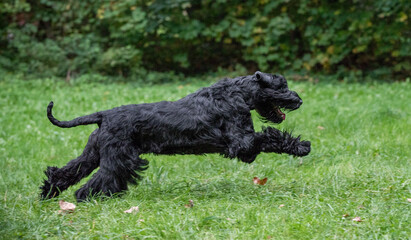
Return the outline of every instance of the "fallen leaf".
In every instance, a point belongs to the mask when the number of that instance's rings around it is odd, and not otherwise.
[[[352,220],[352,221],[357,222],[362,222],[362,219],[359,217],[354,217]]]
[[[193,201],[194,200],[189,200],[189,204],[186,204],[185,207],[188,208],[192,208],[194,206]]]
[[[345,215],[344,213],[342,217],[345,218],[349,217],[350,215],[346,213]]]
[[[138,222],[140,222],[140,223],[145,221],[143,220],[145,219],[139,219]]]
[[[267,181],[267,178],[261,179],[257,178],[259,177],[254,177],[253,179],[253,183],[256,184],[261,185],[265,185]]]
[[[76,208],[75,204],[68,202],[66,202],[62,200],[61,201],[60,199],[59,204],[61,210],[58,211],[58,213],[70,213],[74,212],[75,208]]]
[[[325,128],[322,126],[321,126],[316,127],[320,130],[324,130]]]
[[[280,208],[285,207],[285,206],[286,205],[283,204],[279,205]]]
[[[134,213],[134,214],[138,212],[139,211],[139,207],[137,206],[133,207],[132,207],[129,209],[124,211],[124,213]]]
[[[408,198],[407,201],[411,203],[411,198]]]

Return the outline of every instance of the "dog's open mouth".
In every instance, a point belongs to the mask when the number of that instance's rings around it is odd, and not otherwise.
[[[278,116],[284,120],[285,120],[286,116],[286,114],[281,111],[280,107],[274,106],[276,107],[274,107]]]
[[[280,105],[275,105],[268,103],[262,103],[258,105],[257,104],[256,110],[259,114],[262,117],[263,121],[275,123],[280,123],[286,119],[286,115],[283,111],[288,111],[288,109],[284,107],[278,106]]]

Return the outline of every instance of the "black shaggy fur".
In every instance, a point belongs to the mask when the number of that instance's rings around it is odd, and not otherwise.
[[[177,101],[171,102],[167,101],[123,106],[77,118],[70,121],[60,121],[53,117],[52,113],[53,101],[47,107],[47,115],[52,124],[64,128],[68,128],[90,124],[97,124],[98,128],[90,135],[88,142],[82,154],[62,168],[48,167],[45,172],[48,178],[42,187],[41,198],[53,198],[88,175],[95,169],[99,168],[89,181],[75,193],[78,201],[85,201],[88,197],[102,194],[109,196],[126,191],[128,183],[134,183],[142,177],[138,174],[147,168],[149,161],[139,158],[141,154],[148,153],[161,154],[194,154],[217,153],[229,158],[236,158],[247,163],[252,163],[260,152],[270,152],[290,154],[296,156],[306,156],[310,151],[310,141],[300,141],[299,137],[295,138],[286,132],[282,132],[274,128],[268,127],[261,132],[255,132],[252,121],[250,111],[255,109],[266,122],[281,123],[285,118],[285,114],[279,109],[294,110],[300,107],[302,101],[296,92],[288,90],[285,77],[259,72],[252,75],[222,80],[209,87],[203,88]]]

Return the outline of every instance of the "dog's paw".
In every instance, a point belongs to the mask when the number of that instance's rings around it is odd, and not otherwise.
[[[257,154],[242,154],[237,157],[237,158],[243,162],[250,164],[251,163],[255,161]]]
[[[43,184],[40,188],[41,192],[40,194],[40,198],[44,200],[47,199],[53,198],[59,195],[60,193],[60,189],[53,184],[54,177],[54,173],[59,169],[56,167],[48,167],[46,171],[45,170],[45,174],[47,177]]]
[[[298,145],[296,149],[295,156],[299,156],[300,157],[305,156],[309,154],[311,150],[311,145],[310,141],[301,141],[299,145]]]
[[[83,187],[79,189],[75,192],[75,195],[78,203],[83,202],[88,200],[93,196],[92,194],[92,190],[84,187]]]
[[[45,180],[44,183],[44,185],[39,188],[41,189],[40,198],[43,200],[50,199],[56,197],[60,195],[60,189],[51,184],[50,183],[49,181]]]

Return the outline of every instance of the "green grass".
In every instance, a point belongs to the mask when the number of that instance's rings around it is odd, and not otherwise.
[[[46,106],[51,99],[55,102],[54,112],[58,119],[68,119],[125,104],[177,99],[207,84],[199,82],[184,85],[176,84],[153,86],[141,86],[135,83],[105,83],[75,82],[71,85],[48,79],[26,81],[9,78],[0,82],[0,238],[7,239],[18,238],[37,239],[42,238],[61,239],[266,239],[270,237],[276,239],[409,239],[411,235],[411,204],[407,200],[411,195],[411,114],[411,84],[406,82],[398,83],[372,83],[362,84],[289,82],[290,88],[297,91],[305,102],[300,109],[287,115],[286,121],[276,127],[289,130],[312,142],[312,153],[301,159],[275,154],[261,154],[254,163],[248,165],[216,155],[195,156],[191,155],[163,156],[145,155],[151,164],[139,186],[131,186],[124,197],[78,204],[74,214],[58,214],[58,200],[76,202],[73,194],[80,184],[70,188],[55,200],[39,201],[38,196],[44,169],[50,165],[62,166],[81,152],[94,126],[86,126],[69,129],[62,129],[52,126],[46,118]],[[269,178],[265,186],[254,185],[251,179],[256,176]],[[137,214],[122,213],[134,205],[141,209]],[[254,112],[256,130],[261,128],[262,124]],[[194,208],[183,207],[191,198],[194,202]],[[353,222],[352,218],[361,216],[362,222]],[[343,214],[350,214],[344,220]]]

